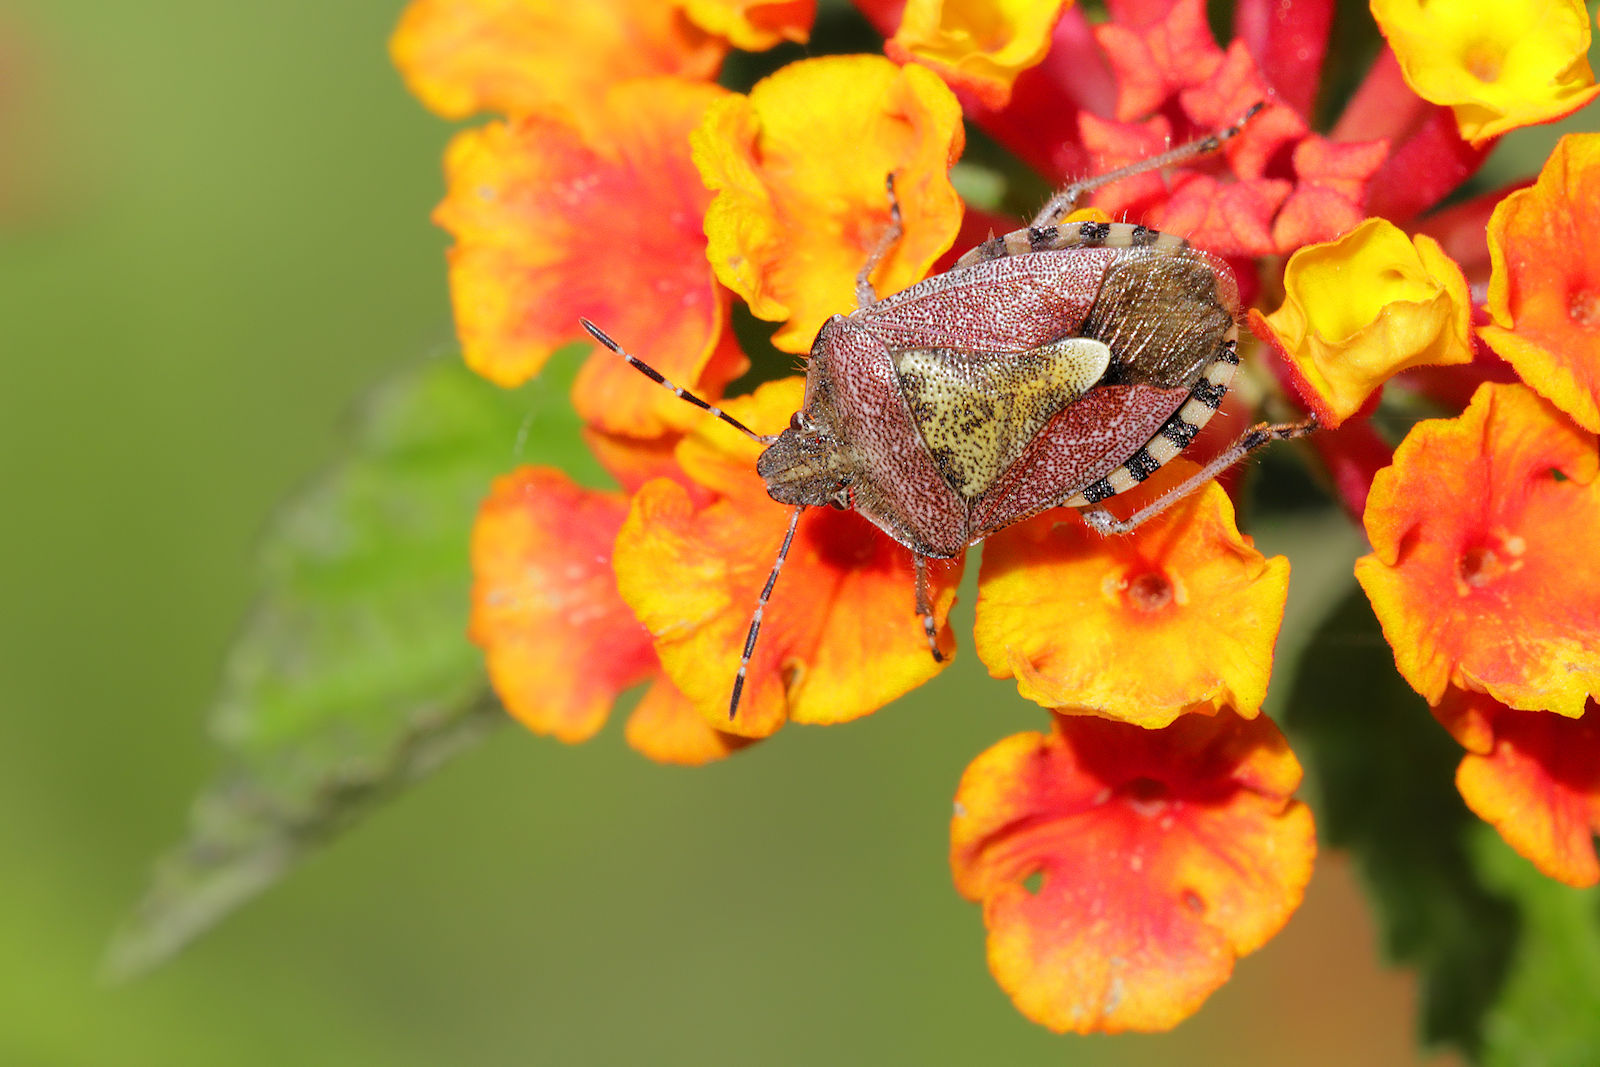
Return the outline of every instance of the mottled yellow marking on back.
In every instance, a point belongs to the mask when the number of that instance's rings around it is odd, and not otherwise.
[[[969,501],[983,494],[1017,458],[1056,413],[1091,389],[1107,372],[1111,356],[1107,344],[1090,338],[1065,338],[1011,358],[978,357],[946,349],[906,349],[894,355],[899,382],[927,447],[951,488]]]

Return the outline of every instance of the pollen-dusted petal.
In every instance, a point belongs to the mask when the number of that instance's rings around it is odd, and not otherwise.
[[[873,273],[872,282],[880,294],[895,292],[921,278],[957,233],[963,209],[947,173],[965,143],[960,108],[952,93],[936,75],[921,66],[899,67],[881,56],[832,56],[791,63],[756,85],[748,96],[730,96],[713,106],[692,139],[695,165],[716,195],[704,219],[711,263],[720,278],[761,318],[784,322],[772,342],[784,351],[806,352],[826,317],[856,309],[855,278],[890,226],[890,203],[884,182],[892,172],[906,232]]]
[[[1113,67],[1119,89],[1115,118],[1126,122],[1150,115],[1178,91],[1206,80],[1223,61],[1223,54],[1210,30],[1204,0],[1173,0],[1169,3],[1148,4],[1141,12],[1130,9],[1130,5],[1119,5],[1112,20],[1095,26],[1092,32]]]
[[[1052,31],[1065,6],[1065,0],[907,0],[898,30],[885,44],[888,57],[902,63],[918,62],[940,74],[954,89],[970,91],[988,108],[1001,109],[1009,103],[1013,84],[1019,73],[1038,64],[1049,50]]]
[[[447,153],[448,192],[434,219],[457,239],[449,257],[452,298],[465,358],[472,368],[498,384],[516,385],[535,375],[559,345],[585,336],[577,319],[588,316],[625,347],[681,385],[694,389],[723,332],[728,305],[705,261],[701,218],[710,199],[689,159],[687,136],[723,89],[677,79],[629,81],[605,91],[603,109],[610,121],[590,131],[544,115],[461,133]],[[653,436],[693,421],[689,407],[629,368],[610,351],[598,351],[581,393],[590,393],[598,376],[607,391],[604,404],[586,403],[585,411],[602,429]]]
[[[1289,260],[1284,277],[1284,305],[1264,319],[1301,378],[1303,398],[1326,425],[1335,426],[1359,410],[1372,392],[1399,371],[1423,364],[1461,364],[1472,361],[1471,302],[1464,275],[1433,239],[1420,235],[1412,240],[1387,220],[1373,217],[1333,242],[1300,248]]]
[[[915,609],[912,555],[854,513],[810,508],[805,514],[764,615],[736,720],[727,720],[732,685],[758,596],[774,563],[790,512],[774,502],[760,512],[728,498],[698,510],[678,484],[660,479],[638,490],[616,543],[615,564],[622,597],[651,631],[664,670],[707,721],[746,736],[767,736],[785,722],[836,723],[866,715],[939,673]],[[953,643],[946,621],[961,567],[931,567],[935,617],[947,655]]]
[[[1533,187],[1509,194],[1495,209],[1487,229],[1492,270],[1486,306],[1494,324],[1480,328],[1480,335],[1524,380],[1588,430],[1600,432],[1600,237],[1594,226],[1595,205],[1600,204],[1600,133],[1563,136]]]
[[[1600,884],[1600,864],[1593,837],[1600,832],[1600,708],[1591,702],[1582,718],[1574,720],[1539,711],[1513,711],[1484,694],[1453,689],[1433,714],[1470,749],[1458,768],[1455,782],[1470,810],[1495,827],[1510,846],[1550,877],[1579,888]]]
[[[1586,57],[1590,42],[1587,10],[1581,0],[1370,0],[1373,15],[1400,63],[1406,81],[1423,100],[1451,107],[1463,137],[1478,146],[1512,129],[1558,119],[1585,105],[1599,92]]]
[[[1259,948],[1280,930],[1301,901],[1315,859],[1315,831],[1308,807],[1290,798],[1302,778],[1299,765],[1271,721],[1223,713],[1215,717],[1188,716],[1160,731],[1089,718],[1057,716],[1053,734],[1018,734],[990,748],[969,766],[957,791],[950,860],[958,890],[983,904],[990,968],[1024,1015],[1057,1031],[1165,1030],[1192,1014],[1229,976],[1235,959]]]
[[[657,0],[586,0],[580,3],[554,3],[547,0],[411,0],[390,41],[390,54],[412,92],[431,110],[445,118],[460,119],[485,110],[513,116],[542,112],[578,116],[587,113],[613,83],[630,78],[669,75],[695,80],[714,79],[728,46],[690,23],[675,5]]]
[[[655,762],[688,766],[699,766],[728,756],[751,744],[753,740],[715,729],[676,688],[665,676],[657,678],[626,722],[625,737],[630,747]]]
[[[1149,727],[1162,727],[1196,705],[1233,707],[1246,717],[1255,717],[1265,696],[1287,592],[1289,565],[1284,557],[1265,558],[1235,526],[1233,508],[1225,492],[1213,483],[1122,537],[1104,537],[1089,529],[1075,513],[1058,509],[1000,531],[986,542],[980,573],[974,649],[994,678],[1017,677],[1021,695],[1046,707],[1069,707]]]
[[[1482,385],[1461,417],[1419,422],[1396,450],[1394,464],[1375,475],[1363,522],[1375,552],[1357,561],[1355,571],[1393,648],[1398,672],[1432,704],[1438,704],[1450,685],[1485,692],[1515,709],[1551,711],[1577,719],[1587,699],[1600,691],[1600,569],[1595,566],[1593,531],[1600,530],[1600,492],[1596,436],[1580,429],[1524,385]]]
[[[526,466],[496,480],[472,530],[471,559],[474,578],[469,635],[484,650],[490,682],[508,711],[530,729],[571,743],[586,740],[601,728],[618,693],[655,673],[656,664],[649,635],[619,598],[611,564],[612,544],[628,506],[624,496],[578,488],[561,471]]]
[[[804,44],[808,40],[816,14],[816,0],[681,0],[683,11],[691,22],[710,33],[727,40],[740,49],[747,51],[764,51],[786,41]]]

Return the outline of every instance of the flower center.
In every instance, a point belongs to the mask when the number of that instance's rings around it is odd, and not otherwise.
[[[1463,58],[1463,65],[1467,72],[1482,82],[1488,83],[1497,80],[1500,74],[1504,56],[1501,47],[1494,43],[1480,42],[1468,48]]]
[[[1592,289],[1582,289],[1574,292],[1568,297],[1568,317],[1577,325],[1583,328],[1593,330],[1600,329],[1600,293]]]
[[[1469,586],[1480,588],[1490,582],[1504,572],[1505,568],[1497,553],[1486,545],[1469,549],[1462,554],[1458,563],[1458,570],[1463,581]]]
[[[1150,777],[1137,777],[1124,784],[1119,791],[1133,810],[1137,813],[1148,817],[1153,816],[1165,810],[1171,798],[1170,792],[1165,783]]]
[[[1463,551],[1458,560],[1458,577],[1464,585],[1473,588],[1483,588],[1510,572],[1520,568],[1526,547],[1524,539],[1517,535],[1497,536],[1492,543],[1477,544]]]
[[[1159,572],[1146,572],[1132,579],[1127,586],[1126,597],[1133,607],[1149,612],[1159,611],[1169,605],[1175,596],[1172,585],[1165,575]]]

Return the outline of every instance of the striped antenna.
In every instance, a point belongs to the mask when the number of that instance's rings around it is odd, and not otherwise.
[[[748,665],[753,653],[761,625],[765,608],[785,561],[796,531],[803,506],[798,506],[793,511],[775,562],[760,595],[749,626],[729,705],[729,721],[735,719],[745,681]]]
[[[707,412],[738,430],[758,443],[772,444],[778,436],[758,434],[730,415],[696,395],[674,384],[653,367],[627,352],[614,340],[591,321],[580,317],[580,324],[595,340],[620,356],[633,367],[648,378],[671,391],[679,398]]]

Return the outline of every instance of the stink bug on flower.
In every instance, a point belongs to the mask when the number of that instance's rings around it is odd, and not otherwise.
[[[1002,528],[1059,505],[1081,509],[1085,521],[1102,534],[1127,532],[1197,489],[1250,452],[1271,441],[1298,437],[1314,428],[1314,421],[1254,426],[1192,477],[1123,521],[1098,505],[1135,486],[1186,448],[1217,409],[1235,373],[1241,311],[1236,280],[1226,262],[1171,234],[1121,222],[1058,225],[1084,195],[1100,186],[1217,150],[1261,108],[1259,103],[1230,128],[1129,166],[1070,185],[1054,196],[1027,228],[989,239],[962,256],[952,269],[880,300],[867,279],[903,231],[890,175],[891,225],[856,277],[857,311],[828,319],[810,349],[802,407],[780,434],[761,434],[662,376],[585,319],[588,333],[653,380],[766,446],[756,465],[771,498],[794,509],[772,570],[757,600],[730,697],[729,719],[735,716],[767,601],[778,579],[804,507],[825,505],[855,510],[913,553],[916,571],[915,602],[934,658],[941,661],[928,587],[927,558],[949,559]]]

